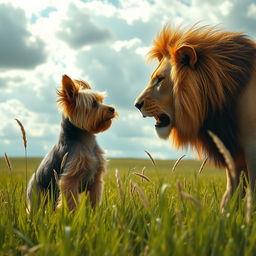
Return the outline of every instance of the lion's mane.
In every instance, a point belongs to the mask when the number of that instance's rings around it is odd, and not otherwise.
[[[255,65],[256,53],[256,47],[255,42],[241,33],[224,31],[214,27],[203,26],[203,27],[194,26],[189,29],[173,28],[167,24],[158,35],[154,42],[153,47],[149,53],[149,59],[157,58],[160,61],[165,56],[170,56],[172,68],[170,76],[173,83],[173,92],[175,120],[174,128],[172,130],[172,136],[174,143],[177,147],[191,146],[196,149],[199,154],[205,152],[218,166],[225,166],[224,160],[211,140],[208,134],[209,129],[218,136],[229,150],[234,158],[237,158],[241,152],[238,140],[239,135],[238,132],[237,115],[236,111],[238,98],[248,83]],[[184,45],[188,45],[195,50],[197,57],[197,62],[192,69],[188,64],[188,56],[183,56],[181,60],[179,56],[175,51]]]

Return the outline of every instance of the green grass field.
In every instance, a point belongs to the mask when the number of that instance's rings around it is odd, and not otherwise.
[[[156,161],[155,167],[150,160],[128,159],[110,159],[108,167],[108,171],[105,176],[105,186],[102,204],[94,210],[90,207],[88,198],[85,194],[81,195],[81,201],[75,213],[70,213],[64,208],[53,213],[49,206],[45,211],[34,212],[28,215],[25,210],[26,168],[26,159],[11,159],[12,167],[11,172],[7,167],[4,159],[0,159],[0,255],[95,255],[99,256],[108,255],[123,256],[136,255],[193,255],[197,256],[206,255],[256,255],[256,227],[254,211],[250,222],[246,223],[246,200],[241,197],[239,192],[232,199],[224,214],[220,213],[219,208],[221,197],[225,189],[225,176],[223,170],[218,170],[206,165],[202,173],[198,174],[201,162],[196,161],[182,160],[172,173],[173,161]],[[39,158],[29,158],[27,164],[28,177],[34,171],[40,162]],[[150,181],[137,176],[134,172],[140,173],[144,168],[144,174]],[[115,174],[116,168],[120,177],[118,187]],[[182,192],[178,191],[178,184]]]

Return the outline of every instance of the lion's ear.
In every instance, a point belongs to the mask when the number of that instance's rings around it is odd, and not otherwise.
[[[195,50],[192,46],[186,45],[184,45],[182,46],[176,50],[175,55],[175,59],[176,63],[183,65],[189,65],[193,69],[197,61],[197,55]]]

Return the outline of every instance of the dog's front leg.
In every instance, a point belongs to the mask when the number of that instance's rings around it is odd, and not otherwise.
[[[78,202],[78,198],[79,190],[78,191],[79,184],[79,180],[72,176],[67,175],[63,175],[61,178],[59,185],[60,192],[60,196],[57,204],[57,208],[59,208],[63,205],[63,201],[65,200],[67,204],[69,210],[71,211],[75,209]]]
[[[99,170],[96,175],[92,184],[89,188],[89,192],[90,200],[92,207],[95,208],[97,204],[99,204],[101,200],[102,193],[104,184],[103,177],[104,170]]]

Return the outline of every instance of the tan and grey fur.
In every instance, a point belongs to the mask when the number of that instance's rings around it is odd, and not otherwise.
[[[242,171],[246,173],[253,190],[255,189],[256,175],[256,48],[256,43],[242,33],[225,31],[214,27],[202,27],[194,26],[188,29],[174,28],[167,24],[156,38],[149,54],[149,59],[157,59],[159,63],[152,75],[149,84],[138,97],[135,103],[144,116],[151,116],[157,118],[156,129],[158,136],[165,139],[170,136],[177,148],[189,146],[197,151],[199,155],[205,155],[218,166],[227,167],[224,157],[219,151],[209,135],[209,130],[218,136],[229,151],[234,160],[237,179]],[[222,200],[227,202],[226,198],[230,198],[238,183],[231,181],[229,171],[227,171],[227,190]]]
[[[69,209],[73,210],[78,202],[79,193],[84,191],[89,192],[90,200],[93,207],[100,202],[103,188],[103,177],[106,167],[106,161],[104,157],[104,153],[97,143],[95,133],[103,132],[110,127],[112,120],[117,114],[112,106],[103,105],[104,94],[92,91],[90,87],[86,82],[82,81],[71,80],[68,76],[64,75],[62,81],[62,87],[58,94],[58,102],[63,112],[63,116],[61,126],[61,130],[58,142],[43,160],[37,170],[30,179],[27,191],[27,196],[29,208],[36,204],[40,204],[43,197],[44,199],[46,195],[52,199],[55,207],[61,207],[65,199]]]

